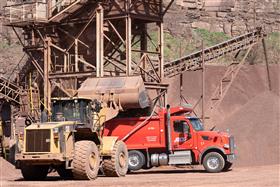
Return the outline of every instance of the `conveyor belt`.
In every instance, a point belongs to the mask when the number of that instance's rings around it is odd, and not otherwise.
[[[229,40],[213,46],[205,49],[204,52],[204,61],[207,62],[217,59],[225,55],[232,53],[237,52],[241,50],[247,49],[252,45],[256,43],[265,36],[264,35],[260,27],[258,29],[240,36],[233,38]],[[185,71],[196,70],[201,68],[202,64],[202,50],[199,51],[191,54],[175,60],[164,64],[164,71],[165,77],[172,77]]]

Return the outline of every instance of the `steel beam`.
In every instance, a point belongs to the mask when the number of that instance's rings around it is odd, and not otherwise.
[[[131,64],[132,66],[131,61],[132,63],[131,58],[131,17],[129,16],[127,16],[126,21],[126,74],[127,76],[131,75],[131,71],[132,69]]]
[[[103,7],[100,5],[99,5],[96,11],[96,76],[99,77],[103,77],[104,75],[104,40],[104,36],[103,31],[104,33],[103,20]]]
[[[49,80],[49,74],[51,67],[51,47],[50,49],[51,43],[51,39],[48,37],[45,38],[44,53],[44,106],[45,106],[47,111],[50,111],[51,109],[51,84]]]

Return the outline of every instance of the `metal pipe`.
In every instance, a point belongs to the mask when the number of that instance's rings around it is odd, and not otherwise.
[[[204,45],[204,41],[202,41],[202,113],[201,118],[204,125],[205,123],[205,56]]]
[[[171,153],[172,153],[172,150],[171,141],[172,143],[171,138],[171,118],[170,109],[170,105],[168,105],[166,106],[167,110],[166,117],[167,133],[167,144],[168,152]]]

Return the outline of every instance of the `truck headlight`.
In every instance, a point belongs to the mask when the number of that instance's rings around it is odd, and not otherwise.
[[[229,149],[230,148],[229,144],[224,144],[224,146],[222,146],[226,149]]]

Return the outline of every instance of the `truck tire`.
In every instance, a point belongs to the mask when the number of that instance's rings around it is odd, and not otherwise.
[[[220,172],[222,171],[225,165],[225,160],[222,155],[216,152],[210,152],[206,154],[203,160],[203,165],[205,169],[206,170],[211,173],[215,173]]]
[[[74,157],[73,160],[73,167],[72,171],[73,173],[74,179],[85,180],[92,180],[96,179],[98,174],[100,162],[100,157],[98,149],[95,143],[91,141],[79,141],[75,143]]]
[[[122,141],[117,141],[114,146],[112,151],[112,155],[110,158],[106,159],[104,159],[103,166],[103,170],[105,175],[107,176],[114,177],[118,177],[125,176],[128,170],[128,151],[126,146],[124,142]]]
[[[67,179],[71,179],[73,178],[73,174],[72,170],[66,169],[64,165],[62,166],[61,166],[57,168],[56,169],[56,170],[60,177],[67,180]]]
[[[227,161],[226,160],[225,165],[223,169],[223,171],[228,171],[231,167],[233,163]]]
[[[146,161],[145,162],[145,157],[143,153],[139,151],[135,150],[131,150],[133,151],[129,151],[128,156],[129,156],[128,159],[128,169],[132,171],[134,171],[138,170],[142,168]]]
[[[22,164],[21,167],[21,172],[24,179],[30,181],[40,180],[44,180],[48,174],[49,168],[49,166],[43,165],[30,165]]]

